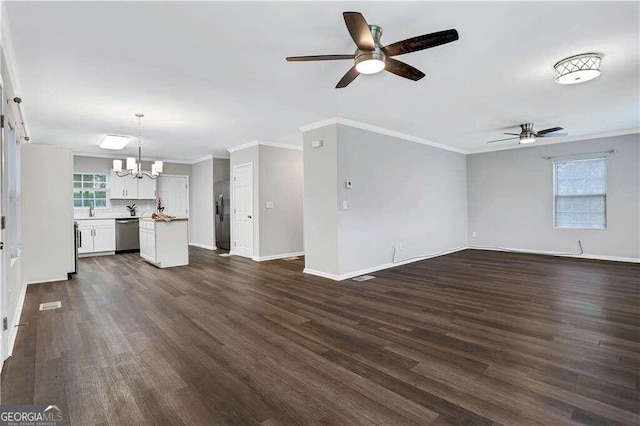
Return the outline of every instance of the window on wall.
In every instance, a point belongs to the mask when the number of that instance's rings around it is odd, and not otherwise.
[[[80,173],[76,172],[73,176],[73,188],[74,186],[73,199],[74,207],[88,207],[93,203],[94,207],[107,207],[108,191],[108,173]]]
[[[587,159],[554,162],[555,226],[561,228],[606,229],[607,166],[606,158]]]

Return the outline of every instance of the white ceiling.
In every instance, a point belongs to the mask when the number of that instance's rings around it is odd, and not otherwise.
[[[301,125],[337,116],[386,128],[473,152],[500,148],[507,144],[485,144],[520,123],[532,121],[537,129],[559,125],[565,127],[572,137],[639,128],[640,55],[639,34],[639,2],[556,2],[524,3],[508,2],[405,2],[312,3],[308,2],[215,3],[117,2],[9,2],[7,6],[24,104],[33,142],[70,146],[79,153],[113,154],[97,147],[105,133],[135,134],[135,112],[145,112],[143,152],[148,157],[188,161],[210,154],[225,155],[226,148],[259,139],[299,144]],[[352,53],[354,48],[340,13],[349,10],[361,11],[370,23],[382,26],[384,44],[427,33],[456,27],[461,37],[458,42],[398,57],[427,73],[425,78],[417,83],[386,73],[360,77],[346,89],[337,90],[333,87],[350,66],[349,61],[288,63],[283,58],[291,55]],[[602,76],[592,82],[568,86],[555,84],[553,64],[564,57],[594,51],[603,55]],[[125,152],[134,152],[134,143]]]

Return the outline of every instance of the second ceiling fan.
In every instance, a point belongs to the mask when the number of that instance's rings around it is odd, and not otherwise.
[[[289,61],[354,60],[354,64],[337,84],[335,88],[343,88],[350,84],[359,74],[372,74],[385,70],[405,78],[415,81],[419,80],[425,76],[423,72],[405,63],[391,57],[422,50],[458,40],[458,32],[453,29],[427,34],[400,41],[384,47],[380,41],[382,30],[378,25],[369,25],[360,12],[344,12],[343,16],[348,30],[357,47],[355,54],[327,55],[299,56],[285,58]]]

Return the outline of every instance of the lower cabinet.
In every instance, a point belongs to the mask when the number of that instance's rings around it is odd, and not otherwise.
[[[141,221],[139,229],[140,245],[140,254],[144,259],[149,261],[153,263],[157,263],[157,254],[155,238],[155,228],[153,222],[149,225]]]
[[[97,254],[101,254],[115,252],[116,245],[115,236],[115,221],[112,219],[97,219],[93,220],[77,220],[80,234],[80,238],[78,250],[78,254],[82,255]]]

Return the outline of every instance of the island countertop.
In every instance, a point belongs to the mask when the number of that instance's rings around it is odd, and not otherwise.
[[[140,217],[139,219],[144,221],[163,222],[185,221],[189,220],[188,219],[187,217],[177,217],[170,220],[156,219],[155,219],[151,217]]]

